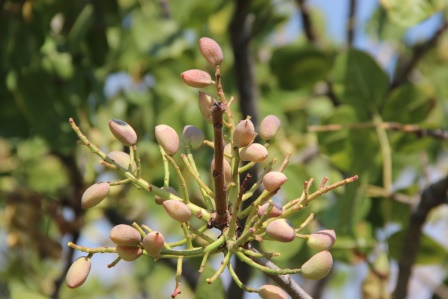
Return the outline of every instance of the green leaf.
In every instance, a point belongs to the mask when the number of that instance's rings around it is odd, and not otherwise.
[[[400,27],[393,23],[387,15],[387,11],[382,7],[378,6],[377,10],[374,12],[366,24],[366,31],[368,35],[376,39],[384,41],[390,41],[394,43],[398,40],[400,40],[405,33],[407,29]]]
[[[206,283],[206,279],[211,277],[215,274],[216,270],[214,269],[207,263],[200,277],[196,290],[196,299],[207,299],[211,298],[216,299],[225,299],[224,293],[224,289],[223,284],[221,278],[219,278],[211,284]]]
[[[386,122],[395,122],[416,124],[425,120],[435,105],[434,93],[432,85],[420,85],[406,84],[394,90],[389,96],[382,111],[382,119]]]
[[[351,49],[338,55],[336,59],[333,71],[333,88],[338,98],[342,103],[350,105],[354,108],[360,120],[370,120],[372,113],[378,111],[383,104],[389,87],[389,80],[387,75],[383,69],[377,63],[372,56],[362,51]]]
[[[77,49],[91,27],[93,20],[94,12],[94,8],[92,4],[86,4],[78,16],[70,31],[68,35],[68,40],[72,48],[73,49]]]
[[[331,60],[326,54],[315,49],[302,47],[295,45],[276,49],[273,54],[271,61],[271,66],[273,73],[277,78],[280,87],[289,90],[311,87],[317,82],[325,79],[331,67]]]
[[[382,6],[386,9],[388,13],[388,17],[396,24],[403,27],[410,27],[416,25],[429,17],[433,14],[444,9],[447,5],[446,1],[442,0],[380,0]]]

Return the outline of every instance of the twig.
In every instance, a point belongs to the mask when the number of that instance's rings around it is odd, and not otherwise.
[[[439,205],[448,203],[448,198],[447,194],[448,190],[448,176],[443,179],[431,185],[422,192],[421,200],[416,210],[411,214],[409,224],[404,243],[405,244],[399,263],[399,274],[396,288],[393,295],[393,299],[406,299],[408,283],[411,275],[411,271],[420,248],[422,235],[423,235],[422,228],[430,211]]]
[[[345,125],[339,124],[317,125],[308,126],[308,132],[321,132],[336,131],[346,129],[366,129],[378,127],[380,128],[407,133],[411,133],[415,135],[420,138],[425,137],[431,137],[437,139],[444,140],[448,140],[448,130],[442,129],[436,129],[434,130],[422,128],[415,124],[403,124],[395,122],[383,122],[379,123],[354,123]]]
[[[302,23],[303,28],[307,41],[316,46],[318,42],[314,28],[313,24],[310,17],[309,8],[306,2],[306,0],[296,0],[300,12]]]
[[[351,47],[353,45],[354,35],[354,31],[356,23],[355,16],[357,4],[357,1],[355,0],[350,0],[349,8],[349,12],[347,26],[347,43],[348,47]]]
[[[392,82],[390,88],[391,90],[403,84],[407,79],[412,71],[427,52],[435,46],[440,39],[443,34],[448,28],[448,20],[444,19],[442,25],[434,32],[433,36],[421,44],[418,45],[413,48],[412,54],[406,64],[402,67],[400,71],[397,71],[395,77]]]

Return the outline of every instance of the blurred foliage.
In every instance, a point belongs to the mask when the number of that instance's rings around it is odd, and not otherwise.
[[[104,221],[107,210],[117,211],[122,217],[144,223],[176,236],[178,229],[148,195],[128,187],[114,187],[107,201],[91,211],[80,211],[80,196],[87,187],[101,178],[113,180],[116,175],[100,167],[92,154],[76,145],[76,138],[67,121],[72,116],[90,139],[106,151],[121,149],[108,130],[107,123],[110,118],[124,119],[138,132],[144,178],[157,185],[163,185],[163,168],[154,135],[154,126],[165,122],[180,132],[185,124],[194,124],[212,138],[212,129],[202,118],[196,106],[197,93],[181,83],[179,73],[194,67],[212,71],[196,49],[196,40],[202,36],[210,36],[222,46],[226,62],[221,66],[226,94],[239,96],[233,81],[235,68],[228,31],[234,8],[233,1],[156,1],[140,0],[96,1],[10,0],[0,2],[0,104],[0,189],[2,252],[0,297],[23,298],[47,298],[56,292],[55,286],[65,266],[66,241],[80,233],[80,243],[108,246],[108,222]],[[367,261],[370,254],[380,251],[372,265],[388,275],[387,259],[399,259],[411,208],[409,204],[395,201],[392,195],[399,194],[411,201],[419,194],[427,163],[436,164],[446,151],[446,144],[433,138],[422,138],[415,134],[375,127],[379,123],[415,124],[424,129],[446,128],[448,54],[448,37],[446,33],[417,65],[411,79],[392,89],[393,74],[385,70],[395,63],[388,60],[386,68],[378,52],[344,47],[324,33],[325,21],[314,9],[315,29],[324,46],[314,47],[301,35],[286,43],[280,36],[290,34],[284,27],[298,11],[294,3],[263,0],[252,0],[250,9],[253,17],[252,57],[260,96],[259,106],[260,116],[276,113],[282,121],[282,128],[269,150],[271,156],[281,157],[287,152],[294,153],[285,172],[289,179],[277,197],[279,201],[286,202],[301,195],[303,181],[315,177],[314,191],[325,175],[332,182],[357,174],[361,180],[326,195],[308,208],[318,215],[307,231],[313,231],[322,227],[335,228],[338,238],[332,253],[338,261],[352,265]],[[114,259],[106,256],[107,262],[93,260],[94,272],[84,286],[74,291],[61,286],[60,298],[98,298],[112,294],[116,298],[131,298],[150,293],[153,298],[167,297],[174,284],[174,270],[162,263],[136,263],[109,270],[104,267]],[[357,26],[384,47],[391,47],[397,59],[396,71],[412,58],[412,46],[403,42],[408,29],[435,14],[446,17],[446,1],[403,1],[382,0],[364,27]],[[271,242],[262,243],[261,249],[284,251],[284,255],[274,260],[279,266],[290,267],[305,261],[312,253],[299,239],[288,245]],[[425,236],[418,258],[418,264],[437,264],[446,259],[446,249],[429,236]],[[224,298],[225,289],[220,280],[210,287],[200,281],[196,298]],[[202,147],[195,154],[196,162],[203,169],[201,175],[207,178],[212,151]],[[371,271],[363,286],[365,295],[383,287],[384,283]],[[341,129],[309,132],[310,126],[341,125]],[[337,104],[331,101],[326,92],[328,81],[332,85]],[[304,160],[302,155],[316,146],[319,152]],[[194,292],[184,284],[182,292],[189,299]],[[295,225],[301,224],[307,213],[292,219]],[[198,190],[193,189],[192,200],[201,201]],[[386,229],[392,224],[397,227],[395,234]],[[416,172],[404,182],[399,178]],[[114,277],[102,272],[116,272]]]

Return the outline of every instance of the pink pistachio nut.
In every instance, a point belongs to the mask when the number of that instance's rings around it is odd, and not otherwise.
[[[66,278],[66,285],[70,288],[76,288],[80,286],[84,283],[88,276],[91,268],[91,259],[87,257],[83,256],[74,261],[72,265],[70,267],[67,273]]]
[[[272,208],[269,214],[268,213],[268,218],[270,218],[277,217],[281,215],[283,211],[283,207],[279,204],[278,203],[274,203]],[[266,203],[264,204],[258,208],[258,214],[260,217],[266,213],[269,206],[269,203]]]
[[[281,125],[281,121],[280,120],[277,116],[273,115],[268,115],[261,121],[260,126],[259,132],[260,136],[263,140],[272,140],[278,131]]]
[[[312,249],[317,251],[321,251],[330,249],[334,244],[336,240],[336,235],[334,231],[335,230],[322,230],[315,233],[311,234],[307,240],[307,245]]]
[[[268,150],[262,145],[258,143],[253,143],[241,149],[240,156],[241,161],[258,162],[263,162],[268,156]]]
[[[129,246],[117,245],[116,247],[116,251],[120,258],[126,261],[133,261],[137,259],[141,256],[143,252],[140,246]]]
[[[99,204],[108,194],[110,190],[110,186],[109,183],[105,182],[98,182],[88,188],[83,194],[81,200],[81,207],[84,209],[90,208],[95,206]]]
[[[246,146],[253,142],[254,139],[256,135],[255,129],[253,124],[251,120],[247,119],[240,121],[235,128],[235,129],[233,137],[233,144],[238,147],[241,148]]]
[[[226,160],[224,158],[223,162],[224,174],[226,183],[230,183],[232,180],[232,172],[230,163]],[[215,169],[215,159],[213,159],[211,163],[211,170],[212,176]]]
[[[164,246],[165,241],[163,236],[160,232],[154,231],[152,231],[145,236],[143,240],[143,247],[148,254],[149,255],[156,258],[159,256]]]
[[[287,180],[287,177],[281,172],[275,171],[271,171],[273,172],[268,172],[263,178],[263,184],[265,188],[268,192],[274,192],[280,188]]]
[[[141,240],[141,236],[139,232],[133,227],[129,225],[121,224],[119,224],[112,228],[111,232],[110,233],[110,238],[116,245],[129,246],[137,246],[140,244]]]
[[[303,264],[301,268],[301,272],[302,276],[308,279],[317,280],[321,279],[328,275],[332,269],[333,261],[332,254],[331,256],[330,252],[325,250],[318,253],[313,256],[307,261]]]
[[[164,200],[168,200],[170,198],[168,197],[164,198],[160,196],[156,195],[154,196],[156,204],[161,205],[162,205]],[[169,186],[167,190],[170,193],[174,195],[178,196],[178,193],[173,187]],[[165,189],[165,187],[160,188],[163,189]]]
[[[132,173],[136,171],[136,164],[133,160],[130,168],[130,155],[124,152],[120,151],[114,151],[109,153],[108,152],[107,156],[121,167],[125,169],[126,170],[130,170]]]
[[[215,99],[208,94],[204,92],[199,91],[198,102],[198,104],[200,112],[206,121],[211,124],[213,123],[211,111],[211,109],[216,101]]]
[[[259,296],[263,299],[287,299],[288,297],[284,291],[281,288],[274,285],[263,285],[259,290]]]
[[[174,129],[167,125],[162,124],[155,127],[155,135],[158,142],[162,147],[167,154],[172,155],[173,155],[178,151],[179,147],[179,139],[178,135]]]
[[[294,240],[295,238],[295,230],[291,223],[288,220],[281,218],[273,221],[268,224],[266,228],[266,233],[271,239],[282,242],[290,242]]]
[[[203,56],[211,65],[216,66],[221,64],[223,60],[223,53],[221,48],[217,42],[212,39],[206,37],[202,37],[204,38],[199,39],[198,43],[200,52]]]
[[[189,144],[192,149],[195,150],[199,148],[200,148],[203,143],[204,139],[204,133],[198,128],[192,125],[188,125],[184,127],[183,132],[183,136],[187,144]]]
[[[210,75],[206,72],[198,69],[193,69],[183,72],[181,75],[182,80],[189,86],[191,87],[198,88],[203,88],[207,87],[213,83],[213,82]]]
[[[123,144],[127,146],[131,146],[136,144],[137,140],[137,135],[134,129],[129,125],[125,122],[117,119],[113,119],[109,121],[109,126],[110,130],[117,140],[118,140]]]
[[[190,219],[191,215],[191,211],[189,209],[187,205],[177,200],[165,200],[163,203],[163,207],[164,207],[168,215],[175,220],[182,223],[186,222]]]

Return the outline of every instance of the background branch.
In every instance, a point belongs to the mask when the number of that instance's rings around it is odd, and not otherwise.
[[[355,17],[356,19],[356,14],[357,0],[350,0],[349,7],[349,11],[347,27],[347,44],[350,48],[353,44],[354,38],[354,31],[356,22]]]
[[[235,0],[235,7],[232,19],[229,28],[231,43],[235,61],[234,63],[236,83],[239,95],[239,104],[240,110],[243,115],[242,119],[246,118],[250,114],[252,122],[256,125],[259,123],[259,114],[257,109],[258,105],[258,94],[257,87],[255,83],[252,56],[250,52],[250,41],[253,36],[252,25],[250,14],[250,0]],[[252,268],[237,258],[235,261],[235,272],[243,284],[247,284],[252,272]],[[229,298],[241,298],[245,292],[232,280],[227,293]],[[258,177],[257,172],[257,167],[253,167],[249,172],[252,178],[250,184],[254,179]],[[252,201],[248,200],[243,203],[243,209],[247,207]],[[244,221],[239,224],[244,227]],[[244,178],[245,174],[241,174],[241,177]]]
[[[409,224],[404,243],[405,245],[399,263],[399,274],[396,288],[393,295],[393,299],[402,299],[406,298],[408,285],[411,274],[412,268],[415,262],[418,253],[420,249],[422,234],[423,236],[422,228],[430,211],[439,205],[448,203],[448,199],[447,195],[448,189],[448,176],[443,179],[431,185],[424,190],[421,196],[421,200],[415,211],[411,214]]]
[[[292,298],[297,299],[312,299],[312,297],[307,293],[296,283],[292,279],[290,275],[275,275],[265,274],[269,277],[288,293]],[[254,261],[259,264],[270,268],[278,270],[280,269],[274,263],[269,260],[265,258],[253,258]]]
[[[317,46],[318,41],[316,35],[314,28],[309,11],[309,9],[308,5],[305,0],[296,0],[299,10],[301,16],[302,24],[305,35],[308,42],[315,46]]]
[[[418,45],[413,48],[411,56],[408,61],[404,63],[402,67],[397,69],[394,79],[391,85],[390,89],[393,89],[405,83],[409,76],[412,71],[427,52],[435,46],[440,39],[443,34],[448,28],[448,20],[444,19],[441,26],[434,32],[433,36],[421,44]]]

